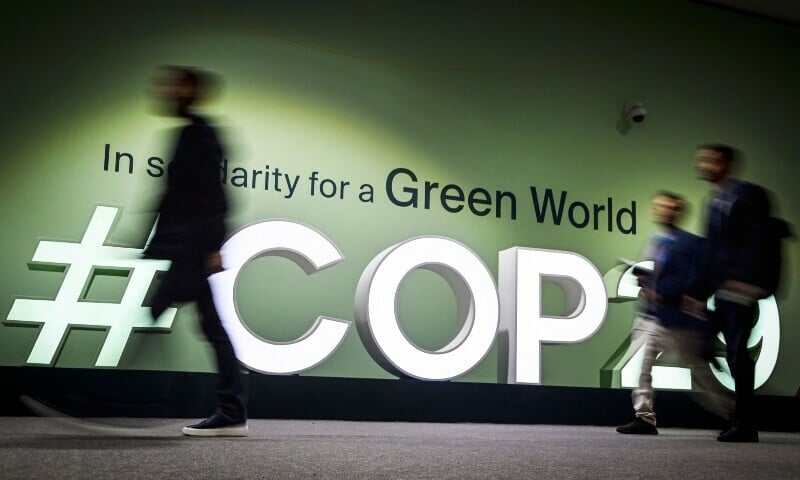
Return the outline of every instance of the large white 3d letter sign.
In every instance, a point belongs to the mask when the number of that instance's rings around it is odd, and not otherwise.
[[[310,227],[294,221],[282,220],[269,220],[250,225],[237,232],[223,245],[222,254],[226,270],[210,277],[210,283],[222,322],[230,337],[239,360],[249,368],[263,373],[282,374],[296,373],[312,368],[325,360],[336,350],[348,331],[350,323],[342,320],[320,316],[306,334],[292,342],[283,343],[271,342],[256,335],[247,326],[239,315],[235,301],[235,288],[239,273],[246,264],[258,257],[270,255],[285,257],[297,263],[306,273],[310,274],[340,262],[344,258],[334,244],[324,235]]]
[[[584,257],[575,253],[515,247],[500,252],[499,279],[499,288],[502,297],[501,328],[508,337],[508,383],[541,383],[541,344],[546,342],[561,343],[579,342],[591,337],[600,327],[605,317],[607,305],[605,288],[600,272]],[[566,314],[562,316],[546,316],[542,314],[541,288],[543,281],[550,281],[560,286],[566,295]]]
[[[478,256],[467,247],[453,240],[440,237],[417,237],[390,247],[374,258],[364,271],[359,281],[355,299],[355,311],[357,330],[367,350],[375,361],[392,374],[427,380],[447,380],[466,373],[481,362],[493,344],[497,332],[499,311],[497,292],[492,275]],[[449,283],[456,296],[458,312],[458,333],[449,344],[434,352],[422,350],[408,340],[399,325],[395,305],[397,291],[404,278],[416,268],[427,269],[440,275]]]

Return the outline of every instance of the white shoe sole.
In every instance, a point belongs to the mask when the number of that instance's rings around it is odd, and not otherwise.
[[[248,427],[245,423],[244,425],[238,425],[225,427],[202,429],[187,427],[182,428],[182,433],[188,436],[211,437],[247,437],[249,432]]]

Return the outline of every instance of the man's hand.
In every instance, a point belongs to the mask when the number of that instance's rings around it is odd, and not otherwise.
[[[768,294],[767,290],[757,286],[734,280],[726,280],[719,289],[725,290],[744,296],[752,300],[763,298],[765,298]]]
[[[706,313],[705,303],[702,301],[688,295],[683,295],[680,308],[682,312],[696,318],[704,321],[708,319]]]
[[[647,301],[654,305],[661,305],[662,301],[662,296],[658,294],[652,289],[647,287],[643,287],[642,290]]]
[[[205,269],[207,275],[212,275],[220,272],[224,270],[222,263],[222,258],[219,251],[211,253],[207,255],[205,262]]]

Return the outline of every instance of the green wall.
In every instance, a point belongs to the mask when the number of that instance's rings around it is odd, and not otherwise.
[[[423,2],[364,0],[340,2],[236,2],[232,6],[210,1],[34,3],[3,7],[1,52],[4,60],[0,100],[5,119],[0,138],[4,176],[0,177],[0,215],[4,223],[0,301],[5,317],[15,298],[54,298],[64,273],[28,268],[39,239],[80,240],[96,205],[116,205],[124,209],[110,242],[130,245],[143,241],[159,181],[146,174],[149,156],[169,158],[171,123],[150,114],[146,91],[155,66],[166,63],[203,66],[225,76],[224,93],[209,109],[225,132],[230,166],[300,175],[300,186],[292,198],[271,190],[226,187],[236,209],[229,220],[233,229],[264,218],[292,218],[323,231],[341,249],[346,261],[310,277],[282,258],[260,258],[244,270],[237,293],[241,312],[256,333],[280,342],[303,335],[318,314],[353,320],[353,298],[361,270],[384,248],[417,235],[443,235],[473,248],[496,277],[499,251],[515,246],[577,251],[606,273],[621,257],[635,257],[653,230],[647,214],[650,195],[663,187],[684,193],[695,207],[685,227],[700,232],[700,209],[707,186],[694,178],[692,154],[696,145],[716,140],[736,145],[748,155],[743,177],[769,187],[779,201],[781,216],[800,226],[794,162],[797,148],[800,29],[688,2]],[[388,201],[383,182],[395,167],[410,168],[423,180],[513,192],[517,198],[517,216],[450,213],[435,204],[429,209],[400,208]],[[589,341],[543,347],[543,384],[600,387],[600,370],[630,333],[632,303],[611,303],[603,326]],[[170,333],[134,333],[118,368],[199,371],[211,370],[210,349],[203,343],[191,306],[181,308]],[[455,334],[455,301],[445,280],[425,271],[413,273],[400,291],[398,308],[407,336],[424,348],[439,348]],[[536,222],[528,187],[568,192],[568,199],[604,204],[610,196],[618,206],[637,205],[636,235]],[[792,396],[797,389],[798,342],[797,247],[792,244],[788,281],[781,301],[781,351],[775,371],[759,392]],[[369,357],[353,327],[333,357],[303,375],[392,378]],[[92,367],[105,335],[102,330],[72,329],[61,347],[55,367]],[[0,325],[0,365],[24,365],[39,330],[6,322]],[[343,200],[310,195],[306,179],[313,170],[323,178],[351,182]],[[86,300],[116,300],[125,288],[125,277],[103,275],[94,281]],[[134,157],[134,173],[103,171],[105,145]],[[497,348],[460,381],[497,382]],[[619,116],[627,100],[642,100],[651,114],[642,124],[626,127]],[[360,202],[356,188],[365,183],[375,187],[374,203]],[[558,312],[561,292],[549,288],[545,308]]]

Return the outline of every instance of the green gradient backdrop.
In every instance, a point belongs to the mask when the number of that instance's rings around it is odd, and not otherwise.
[[[696,207],[685,227],[696,232],[705,185],[692,175],[692,151],[700,142],[725,141],[741,147],[749,156],[745,177],[769,187],[780,200],[782,216],[798,226],[795,156],[798,148],[799,29],[682,1],[570,2],[418,2],[368,0],[343,2],[239,2],[224,7],[217,2],[97,2],[28,4],[2,7],[2,163],[0,214],[4,224],[0,304],[7,314],[15,296],[54,298],[64,275],[27,268],[40,237],[79,241],[96,204],[123,206],[124,214],[111,240],[130,243],[141,236],[149,202],[159,183],[145,174],[145,160],[152,155],[167,157],[170,123],[149,114],[145,91],[155,66],[166,63],[202,66],[224,74],[226,91],[211,109],[225,131],[231,165],[262,170],[265,165],[302,178],[300,191],[290,200],[271,190],[228,189],[236,208],[230,224],[235,228],[263,218],[284,217],[308,223],[326,234],[344,252],[345,262],[310,277],[284,259],[258,259],[245,270],[237,293],[242,313],[253,330],[273,340],[291,340],[305,332],[319,313],[352,321],[354,292],[362,270],[375,255],[388,246],[417,235],[446,235],[471,247],[496,276],[498,252],[515,245],[577,251],[606,273],[620,256],[635,257],[651,231],[646,207],[651,193],[664,187],[684,193]],[[387,173],[396,167],[411,168],[421,179],[516,193],[518,219],[394,207],[382,189]],[[590,341],[543,347],[543,384],[599,387],[600,370],[630,332],[632,305],[611,303],[604,325]],[[119,368],[210,371],[210,349],[202,342],[192,308],[181,308],[170,334],[134,333]],[[423,348],[435,348],[447,342],[455,332],[455,302],[446,281],[428,272],[415,272],[402,287],[398,307],[406,334]],[[620,207],[637,201],[637,235],[536,223],[530,207],[529,185],[568,191],[571,199],[603,204],[610,195]],[[800,363],[797,282],[789,282],[781,304],[781,350],[777,368],[760,392],[788,396],[798,389],[796,367]],[[391,378],[365,352],[354,327],[332,358],[304,375]],[[360,203],[352,191],[343,201],[309,196],[305,179],[315,169],[323,177],[376,186],[375,204]],[[55,364],[59,367],[91,367],[104,338],[104,331],[72,329]],[[0,365],[23,365],[37,336],[37,329],[0,324]],[[103,172],[104,144],[136,157],[135,174]],[[643,100],[651,116],[627,131],[617,122],[626,100]],[[497,382],[497,352],[495,347],[483,362],[459,381]],[[89,293],[96,299],[114,299],[124,287],[124,279],[104,276]],[[547,289],[547,309],[559,310],[560,291]],[[794,280],[798,267],[793,244],[790,270]]]

